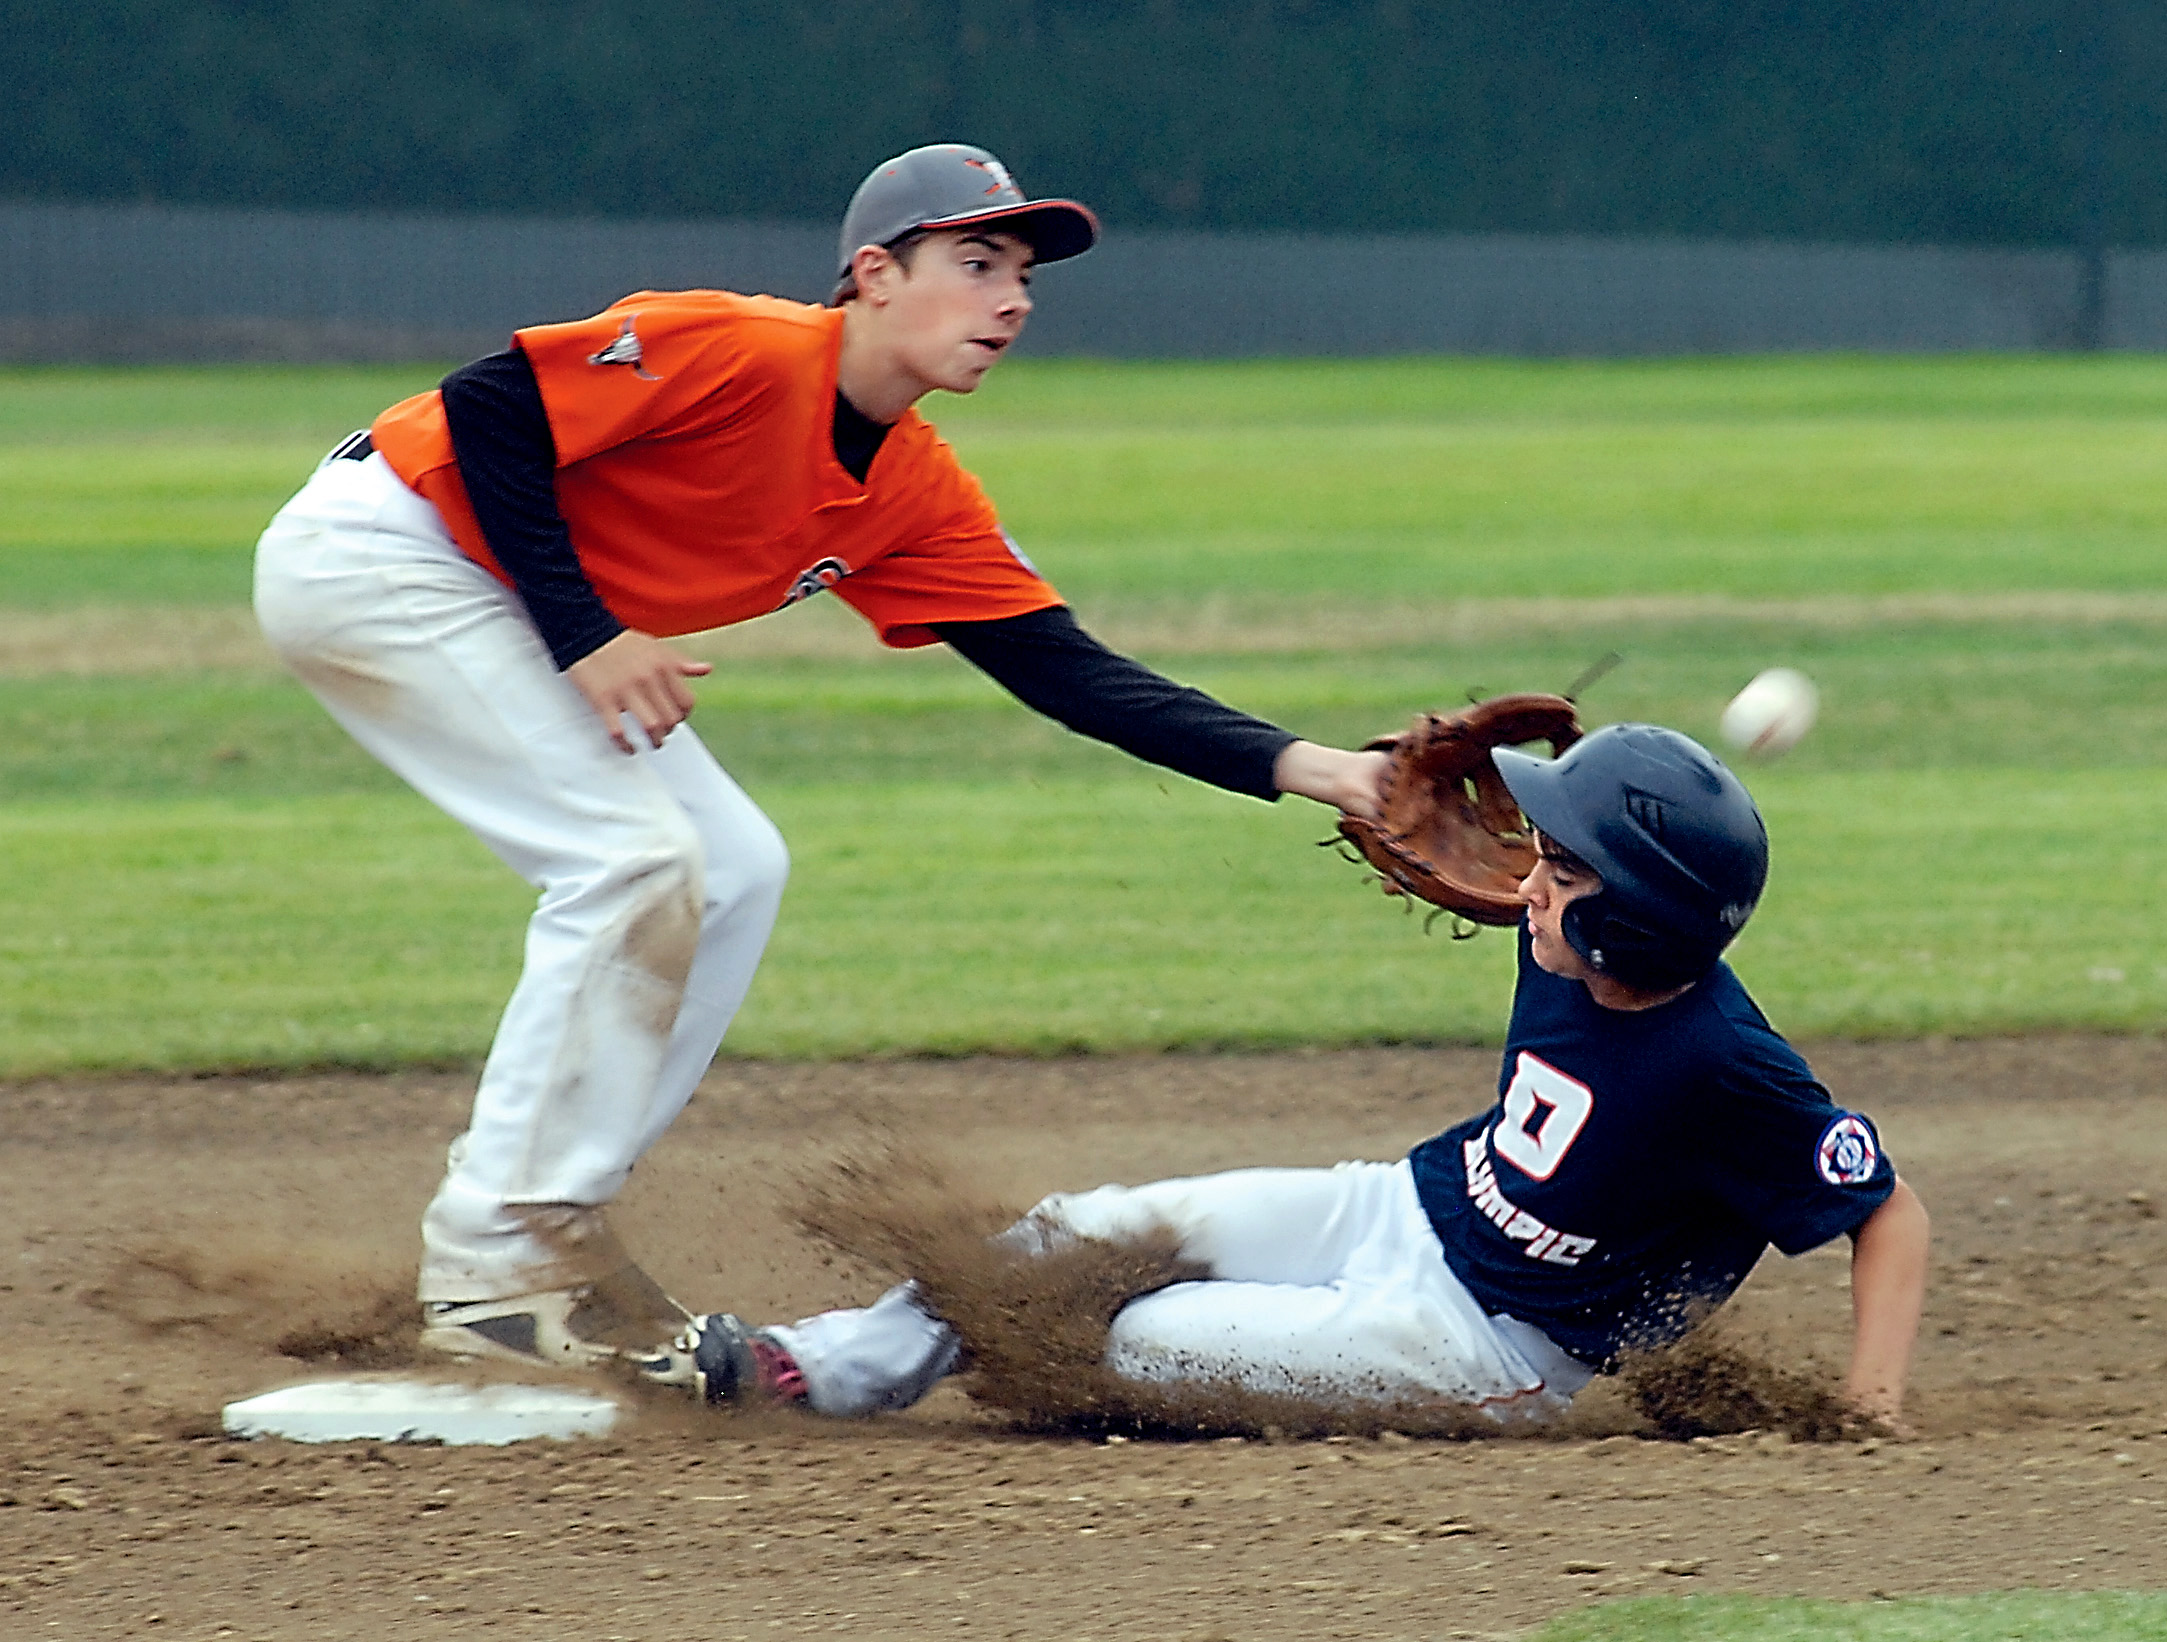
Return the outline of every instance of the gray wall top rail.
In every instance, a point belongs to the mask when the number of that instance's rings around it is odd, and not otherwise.
[[[1487,235],[1332,236],[1115,231],[1090,256],[1046,270],[1025,347],[1030,353],[1144,357],[1446,353],[1603,356],[1842,349],[1904,351],[2049,349],[2069,346],[2079,330],[2080,260],[2067,252]],[[318,214],[154,206],[0,204],[0,358],[70,360],[263,358],[364,360],[464,356],[499,348],[517,325],[585,315],[634,289],[718,286],[819,301],[833,280],[834,229],[814,224]],[[2104,340],[2112,348],[2167,348],[2167,251],[2109,255]]]

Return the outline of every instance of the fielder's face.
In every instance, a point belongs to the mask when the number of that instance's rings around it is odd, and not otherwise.
[[[957,393],[971,393],[1021,332],[1032,305],[1028,290],[1034,254],[1028,243],[1012,233],[965,230],[936,231],[918,247],[908,267],[882,283],[889,311],[887,328],[897,363],[927,391],[936,388]]]
[[[1576,858],[1559,851],[1538,832],[1533,834],[1538,852],[1536,864],[1518,887],[1527,904],[1531,955],[1541,968],[1563,978],[1586,981],[1596,973],[1562,935],[1562,918],[1567,905],[1600,890],[1601,879]]]

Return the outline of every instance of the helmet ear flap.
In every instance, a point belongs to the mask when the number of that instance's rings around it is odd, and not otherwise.
[[[1609,968],[1609,957],[1604,945],[1603,934],[1608,921],[1603,915],[1601,903],[1606,897],[1599,891],[1593,895],[1576,900],[1565,908],[1560,921],[1561,930],[1568,943],[1579,956],[1597,970],[1607,972]]]
[[[1678,936],[1645,927],[1621,915],[1605,904],[1614,898],[1601,890],[1566,907],[1560,925],[1569,945],[1596,970],[1628,986],[1649,990],[1663,990],[1695,982],[1707,973],[1719,955],[1683,943]]]

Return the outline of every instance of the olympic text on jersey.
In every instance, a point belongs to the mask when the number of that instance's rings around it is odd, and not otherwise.
[[[1467,1173],[1467,1193],[1479,1212],[1492,1221],[1507,1238],[1524,1246],[1521,1252],[1529,1258],[1564,1266],[1573,1266],[1596,1247],[1597,1239],[1561,1232],[1522,1210],[1505,1197],[1499,1187],[1482,1138],[1477,1136],[1462,1143]]]

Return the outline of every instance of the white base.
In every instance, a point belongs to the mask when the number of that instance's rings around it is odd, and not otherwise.
[[[418,1381],[388,1379],[324,1381],[292,1386],[228,1404],[223,1411],[224,1431],[235,1437],[279,1437],[298,1442],[381,1441],[432,1441],[458,1445],[499,1445],[536,1438],[566,1439],[606,1434],[616,1425],[622,1410],[613,1398],[590,1391],[512,1383],[477,1387]]]

